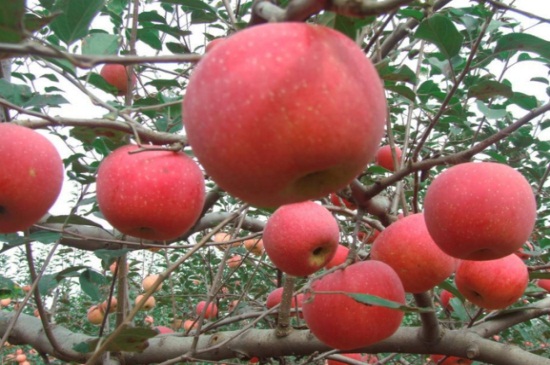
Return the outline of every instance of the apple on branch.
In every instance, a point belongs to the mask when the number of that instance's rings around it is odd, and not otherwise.
[[[154,240],[168,240],[175,239],[187,232],[195,223],[201,214],[205,198],[205,186],[203,174],[197,164],[183,152],[150,150],[138,151],[139,147],[135,145],[128,145],[119,148],[105,158],[98,169],[97,180],[97,199],[99,208],[108,222],[121,232],[139,238]]]
[[[390,145],[387,145],[380,147],[376,154],[375,159],[377,165],[382,167],[390,171],[395,171],[396,167],[394,163],[391,147]],[[402,163],[401,162],[402,154],[402,150],[397,146],[395,146],[395,152],[398,164]]]
[[[129,70],[129,68],[124,65],[120,64],[105,64],[100,71],[100,75],[104,78],[106,82],[115,87],[118,91],[118,95],[125,95],[129,87],[128,82],[128,73],[132,72],[130,88],[133,88],[137,80],[136,76],[134,72]]]
[[[387,108],[383,86],[376,70],[361,48],[343,34],[327,27],[295,22],[264,24],[244,29],[226,38],[206,53],[192,73],[183,102],[183,118],[189,143],[195,155],[208,174],[225,191],[255,206],[272,207],[323,197],[346,186],[361,173],[374,156],[384,133]]]
[[[63,182],[63,163],[59,154],[53,144],[43,136],[34,130],[10,123],[0,123],[0,233],[12,233],[18,231],[26,230],[44,216],[55,202],[60,194]]]
[[[297,276],[307,276],[319,270],[329,262],[336,252],[339,241],[339,227],[333,215],[325,207],[310,201],[291,204],[282,206],[276,210],[266,223],[263,235],[264,247],[268,256],[277,268],[290,275]]]

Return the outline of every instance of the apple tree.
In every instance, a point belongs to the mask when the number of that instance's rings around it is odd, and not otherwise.
[[[550,365],[550,182],[550,83],[548,79],[550,14],[541,2],[480,0],[335,0],[245,1],[178,0],[10,0],[0,7],[0,328],[1,363],[171,364],[187,362],[225,364],[267,363],[294,364],[509,364]]]

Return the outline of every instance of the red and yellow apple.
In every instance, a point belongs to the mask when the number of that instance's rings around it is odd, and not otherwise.
[[[93,305],[88,309],[87,314],[87,318],[90,323],[96,325],[100,325],[103,321],[105,314],[100,305]]]
[[[230,268],[234,269],[239,267],[243,261],[243,260],[242,256],[238,255],[234,255],[232,256],[226,260],[226,265]]]
[[[191,76],[183,102],[183,118],[188,139],[194,153],[208,174],[225,191],[255,206],[271,207],[323,197],[346,186],[361,173],[374,156],[384,133],[387,108],[383,87],[376,70],[361,48],[346,36],[330,28],[297,22],[265,24],[244,29],[227,38],[208,51],[198,64]]]
[[[113,297],[111,297],[108,313],[115,313],[118,307],[118,302],[117,298]],[[108,301],[106,300],[100,304],[101,311],[102,310],[105,314],[107,311]]]
[[[124,65],[120,64],[105,64],[100,71],[100,75],[104,78],[106,82],[115,87],[118,91],[118,95],[125,95],[129,87],[128,84],[128,73],[131,72],[131,81],[130,88],[133,88],[137,80],[135,73],[128,68]]]
[[[390,145],[386,145],[379,148],[377,152],[375,157],[376,165],[380,166],[390,171],[395,171],[396,167],[394,163],[391,147]],[[402,150],[397,146],[395,146],[395,153],[398,163],[397,168],[400,165],[402,156]]]
[[[337,249],[339,241],[339,227],[335,218],[325,207],[310,201],[283,205],[276,210],[266,223],[263,235],[264,247],[267,254],[276,267],[287,274],[295,276],[307,276],[317,271],[326,265],[333,257]]]
[[[59,154],[53,144],[45,137],[34,130],[10,123],[0,123],[0,233],[12,233],[18,231],[26,230],[44,216],[55,202],[60,193],[63,182],[63,163]]]
[[[256,256],[260,256],[262,255],[264,251],[264,247],[263,240],[261,239],[249,239],[244,241],[244,247],[252,254]]]
[[[304,318],[311,332],[321,341],[331,347],[342,350],[350,350],[368,346],[388,338],[399,328],[404,315],[402,311],[375,305],[367,305],[359,302],[344,293],[367,294],[402,304],[405,304],[405,291],[397,273],[388,265],[374,259],[353,264],[343,269],[328,274],[312,282],[310,286],[311,290],[305,293],[302,309]],[[327,319],[327,313],[338,313],[337,321]]]
[[[382,261],[391,266],[399,276],[406,291],[412,293],[420,293],[431,289],[446,279],[455,271],[456,259],[448,255],[437,246],[428,232],[422,213],[417,213],[403,218],[395,222],[385,229],[376,239],[373,244],[370,252],[373,259]]]
[[[119,148],[109,155],[100,165],[97,176],[97,200],[99,208],[108,222],[121,232],[139,238],[154,240],[169,240],[178,238],[193,226],[201,214],[205,198],[205,188],[203,175],[197,164],[183,152],[153,150],[137,152],[139,147],[135,145],[128,145]]]
[[[489,162],[477,163],[472,162],[453,166],[436,177],[427,190],[424,203],[424,213],[427,227],[433,239],[442,250],[454,257],[467,260],[491,260],[504,257],[520,249],[530,236],[535,224],[536,214],[536,203],[531,186],[521,174],[507,165]]]
[[[2,307],[6,307],[10,305],[11,303],[11,298],[4,298],[0,300],[0,308]]]
[[[201,301],[197,304],[196,309],[196,311],[197,315],[201,315],[201,314],[204,310],[204,318],[207,319],[212,319],[216,317],[218,313],[218,308],[216,304],[212,302],[208,303],[208,305],[207,306],[206,301]]]
[[[482,308],[489,309],[503,309],[515,303],[523,294],[528,285],[529,277],[527,267],[519,257],[514,254],[509,255],[499,259],[484,261],[472,261],[464,260],[459,263],[455,276],[455,283],[457,288],[462,295],[471,302]]]
[[[155,297],[151,296],[146,299],[144,304],[143,305],[140,309],[141,310],[149,310],[155,307],[156,303]],[[139,302],[140,303],[144,296],[145,295],[141,294],[136,297],[135,302],[136,306]]]
[[[152,288],[154,283],[157,281],[160,276],[157,274],[153,274],[155,275],[149,275],[143,279],[142,283],[142,287],[144,291],[148,291]],[[161,290],[163,284],[161,283],[155,290],[155,292],[158,292],[160,290]]]

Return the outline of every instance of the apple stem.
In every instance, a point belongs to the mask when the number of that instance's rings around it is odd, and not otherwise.
[[[276,332],[276,337],[285,337],[289,335],[292,329],[290,325],[290,313],[292,305],[292,298],[294,289],[295,281],[295,276],[286,275],[284,284],[283,289],[282,297],[279,309]]]

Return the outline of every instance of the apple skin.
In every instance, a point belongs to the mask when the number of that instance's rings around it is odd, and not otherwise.
[[[208,51],[198,64],[191,76],[183,103],[183,118],[188,139],[195,155],[208,174],[225,191],[255,206],[271,207],[323,197],[346,186],[363,171],[376,152],[384,133],[387,108],[383,87],[376,70],[357,45],[338,31],[325,27],[296,22],[263,24],[242,30],[227,38]]]
[[[506,165],[489,162],[481,163],[465,163],[453,166],[436,177],[427,190],[424,203],[424,213],[427,226],[431,236],[440,248],[448,254],[454,257],[467,260],[491,260],[504,257],[520,249],[529,237],[534,227],[536,216],[536,202],[530,185],[520,173]]]
[[[45,137],[34,130],[10,123],[0,123],[0,179],[0,233],[11,233],[28,229],[48,212],[59,196],[63,183],[63,163],[59,154],[53,144]]]
[[[393,269],[388,265],[382,262],[374,260],[369,260],[350,265],[344,269],[330,273],[315,281],[311,285],[311,291],[305,293],[302,309],[303,316],[312,333],[321,341],[331,347],[342,350],[350,350],[365,347],[383,340],[391,336],[399,327],[404,316],[402,311],[376,306],[363,305],[345,294],[323,294],[319,292],[343,291],[350,293],[358,293],[374,295],[389,300],[403,304],[405,303],[405,292],[400,279]],[[337,320],[327,320],[331,315],[337,316]]]
[[[205,311],[204,319],[212,319],[216,317],[218,313],[218,308],[216,304],[211,302],[212,303],[209,303]],[[201,315],[201,314],[204,309],[206,305],[206,301],[201,301],[197,304],[196,309],[196,313],[197,315]]]
[[[118,91],[118,95],[126,95],[128,88],[128,69],[125,65],[119,64],[105,64],[100,71],[100,75],[104,78],[106,82],[115,87]],[[136,82],[136,75],[132,72],[132,83],[131,88],[133,88]]]
[[[550,292],[550,279],[538,279],[536,283],[537,286],[547,291],[548,292]]]
[[[310,201],[281,206],[275,211],[266,223],[263,235],[264,248],[267,254],[276,267],[289,275],[298,276],[307,276],[317,271],[326,265],[332,258],[336,252],[339,241],[339,226],[332,214],[325,207]]]
[[[386,145],[379,148],[377,152],[375,157],[376,165],[380,166],[390,171],[394,171],[397,169],[395,168],[391,149],[391,145]],[[400,164],[402,156],[402,150],[397,146],[395,146],[395,151],[398,163]]]
[[[385,262],[397,272],[407,293],[421,293],[431,289],[449,277],[454,272],[456,265],[456,259],[446,254],[435,243],[428,232],[422,213],[417,213],[396,221],[379,234],[374,242],[370,252],[373,259]]]
[[[433,364],[444,365],[469,365],[473,363],[473,360],[451,356],[447,357],[447,359],[441,362],[440,361],[447,355],[430,355],[430,360],[431,360]]]
[[[178,238],[190,229],[199,218],[205,201],[205,186],[203,174],[197,164],[182,152],[164,151],[148,151],[136,153],[129,153],[138,149],[136,145],[128,145],[119,148],[104,159],[99,168],[97,176],[97,199],[100,210],[108,222],[121,232],[139,238],[154,240],[169,240]]]
[[[343,245],[339,244],[336,251],[333,257],[327,264],[324,269],[330,269],[345,263],[349,253],[349,248]]]
[[[474,304],[482,308],[489,309],[503,309],[515,303],[523,294],[528,285],[529,277],[527,267],[519,257],[513,254],[507,256],[499,259],[484,261],[472,261],[464,260],[459,263],[455,276],[455,283],[458,290],[467,299]]]

